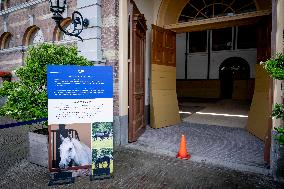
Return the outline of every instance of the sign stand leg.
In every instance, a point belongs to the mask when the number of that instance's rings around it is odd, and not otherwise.
[[[92,175],[90,175],[90,179],[91,181],[96,180],[110,179],[111,178],[110,169],[108,168],[100,168],[96,169],[93,169],[92,171]]]
[[[74,183],[76,178],[72,177],[72,172],[59,172],[57,173],[51,173],[50,176],[50,180],[48,186],[58,185],[65,184]]]

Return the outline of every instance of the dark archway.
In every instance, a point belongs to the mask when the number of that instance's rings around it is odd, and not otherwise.
[[[10,32],[4,32],[0,37],[0,50],[7,49],[11,47],[11,43],[12,35]]]
[[[248,62],[242,58],[238,57],[231,57],[222,62],[222,63],[219,68],[220,90],[221,88],[221,98],[230,99],[232,98],[234,80],[246,80],[250,78],[250,68]]]

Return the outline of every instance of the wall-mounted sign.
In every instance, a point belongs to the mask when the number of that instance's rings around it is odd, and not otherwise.
[[[113,131],[112,127],[113,117],[113,72],[112,67],[104,66],[100,67],[94,66],[57,66],[49,65],[48,70],[47,84],[48,92],[48,107],[49,143],[49,168],[52,173],[51,185],[56,182],[69,180],[74,182],[74,177],[79,176],[91,176],[92,179],[110,177],[113,172]]]

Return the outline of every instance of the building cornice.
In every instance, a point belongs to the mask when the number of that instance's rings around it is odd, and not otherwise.
[[[0,54],[7,53],[15,52],[20,51],[22,51],[27,48],[23,46],[16,46],[18,47],[7,48],[9,49],[4,49],[0,50]]]
[[[48,0],[32,0],[21,4],[15,5],[17,6],[10,7],[7,9],[0,11],[0,16],[13,12],[17,11],[18,10],[26,8],[31,6],[34,5],[47,1]]]
[[[3,54],[15,52],[20,52],[18,51],[25,52],[28,48],[28,46],[21,46],[23,45],[15,47],[14,47],[6,49],[4,49],[0,50],[0,54]],[[77,44],[78,40],[79,39],[71,39],[73,40],[68,40],[54,41],[46,42],[44,43],[48,43],[53,44],[51,43],[60,44],[64,44],[68,45]]]

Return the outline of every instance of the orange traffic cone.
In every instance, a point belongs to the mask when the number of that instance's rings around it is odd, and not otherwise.
[[[176,157],[182,159],[187,159],[187,161],[190,157],[191,156],[187,153],[186,146],[186,139],[184,134],[183,133],[181,139],[180,148],[178,154],[177,153]]]

